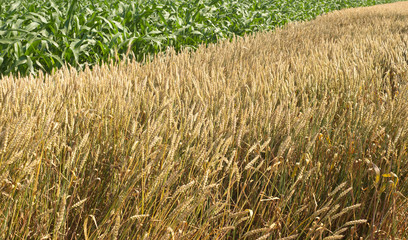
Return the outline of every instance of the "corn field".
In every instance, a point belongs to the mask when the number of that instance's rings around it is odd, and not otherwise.
[[[393,2],[396,0],[281,0],[275,1],[253,0],[131,0],[82,0],[0,0],[0,76],[13,74],[23,76],[30,74],[36,74],[40,71],[48,73],[67,65],[82,69],[103,63],[116,62],[130,57],[141,62],[151,59],[154,54],[165,51],[170,47],[178,51],[185,49],[195,50],[199,45],[214,43],[222,39],[230,39],[260,31],[271,30],[292,21],[309,20],[319,15],[331,11],[349,7],[366,6],[383,3]]]

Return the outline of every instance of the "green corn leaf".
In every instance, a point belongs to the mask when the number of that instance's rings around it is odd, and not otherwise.
[[[33,22],[28,25],[27,26],[25,29],[25,31],[29,32],[30,33],[39,26],[40,26],[40,24],[36,22]]]
[[[20,6],[21,2],[20,1],[16,1],[16,2],[12,4],[8,10],[8,12],[13,12],[14,11]]]

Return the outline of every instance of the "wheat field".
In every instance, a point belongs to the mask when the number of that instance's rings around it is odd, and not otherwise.
[[[171,49],[147,63],[125,61],[79,72],[66,67],[51,74],[19,78],[10,76],[0,79],[0,239],[282,239],[406,239],[408,235],[408,152],[408,1],[391,4],[333,12],[308,22],[291,23],[272,32],[264,32],[200,48],[195,52],[186,51],[176,54]]]

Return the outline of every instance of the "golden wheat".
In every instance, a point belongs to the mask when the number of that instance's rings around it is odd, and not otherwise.
[[[151,62],[139,63],[130,61],[99,66],[79,72],[67,67],[48,75],[20,78],[6,75],[0,82],[0,239],[38,239],[45,237],[75,239],[102,239],[110,237],[120,239],[339,239],[349,231],[364,238],[375,237],[375,230],[390,239],[408,237],[408,212],[406,179],[408,166],[408,60],[406,56],[408,47],[408,3],[401,2],[387,5],[338,11],[317,18],[311,22],[291,23],[272,32],[266,32],[200,47],[196,52],[184,51],[178,54],[172,49],[158,55]]]

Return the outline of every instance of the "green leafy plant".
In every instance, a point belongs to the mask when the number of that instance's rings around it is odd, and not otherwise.
[[[219,39],[231,38],[260,31],[271,30],[292,21],[308,20],[327,12],[343,8],[371,5],[396,1],[394,0],[358,1],[344,0],[320,0],[316,1],[306,0],[293,1],[285,0],[270,1],[256,0],[194,0],[112,0],[82,1],[72,0],[68,1],[58,0],[11,0],[0,3],[0,76],[12,74],[35,74],[39,71],[50,72],[67,64],[82,70],[86,65],[91,67],[102,62],[116,61],[127,55],[141,61],[170,47],[178,51],[184,48],[195,49],[202,44],[216,43]]]

